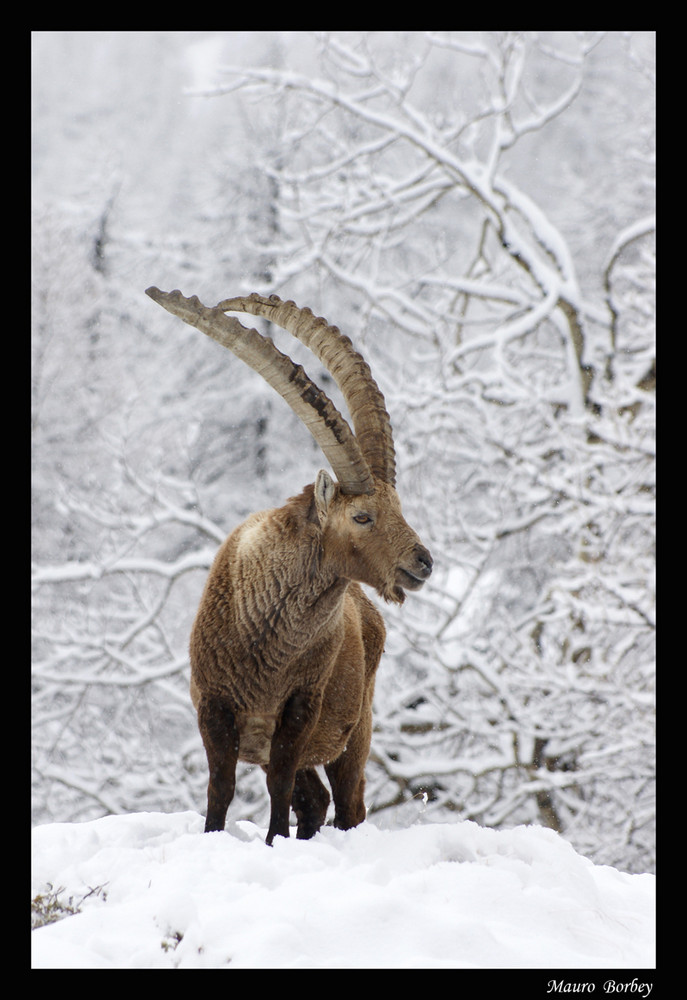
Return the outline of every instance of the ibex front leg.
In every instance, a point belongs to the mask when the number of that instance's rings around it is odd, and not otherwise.
[[[287,701],[271,742],[270,759],[267,771],[267,785],[271,802],[271,814],[266,843],[271,846],[275,836],[289,837],[289,812],[293,795],[295,778],[301,752],[314,728],[320,713],[321,697],[310,693],[296,692]]]
[[[205,748],[208,762],[209,773],[208,798],[205,832],[219,831],[224,830],[227,811],[234,795],[236,770],[239,748],[239,735],[233,710],[229,703],[221,697],[204,695],[200,700],[198,706],[198,724]]]

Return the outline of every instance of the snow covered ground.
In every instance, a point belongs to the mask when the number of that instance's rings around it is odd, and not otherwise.
[[[652,981],[655,964],[654,875],[630,875],[589,862],[551,830],[532,826],[497,832],[469,822],[417,825],[404,829],[380,829],[372,820],[347,833],[327,827],[309,842],[277,838],[272,849],[264,844],[265,831],[244,820],[228,824],[227,832],[202,835],[203,817],[188,811],[180,814],[146,813],[102,818],[89,823],[44,825],[33,830],[32,899],[50,887],[82,911],[32,931],[32,967],[36,969],[349,968],[501,968],[645,970],[626,991],[646,996],[638,986]]]

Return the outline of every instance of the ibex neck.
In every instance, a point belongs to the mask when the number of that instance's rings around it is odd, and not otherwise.
[[[288,506],[254,517],[243,525],[237,539],[237,552],[241,574],[248,585],[240,588],[240,592],[251,596],[241,611],[241,617],[253,647],[259,645],[268,659],[297,656],[299,648],[309,648],[318,634],[333,626],[342,611],[344,596],[350,581],[337,576],[323,561],[318,526],[310,521],[294,515]]]

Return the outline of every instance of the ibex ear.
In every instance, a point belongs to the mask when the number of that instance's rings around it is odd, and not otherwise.
[[[336,484],[325,470],[320,470],[317,475],[314,490],[315,503],[320,520],[325,517],[329,506],[336,492]]]

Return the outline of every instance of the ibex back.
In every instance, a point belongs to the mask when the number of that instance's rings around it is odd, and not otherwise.
[[[432,572],[432,557],[403,517],[395,485],[395,458],[390,422],[381,393],[364,361],[337,329],[291,302],[254,295],[226,300],[211,309],[177,291],[166,293],[150,287],[147,294],[174,314],[221,343],[260,373],[285,399],[310,430],[335,473],[337,482],[322,470],[314,482],[280,508],[253,514],[223,543],[211,568],[191,634],[191,694],[210,769],[205,831],[223,830],[234,790],[237,760],[261,765],[266,771],[271,807],[267,844],[277,835],[288,837],[290,806],[296,813],[298,838],[312,838],[325,820],[330,797],[315,768],[323,764],[334,798],[334,825],[345,830],[364,821],[364,770],[370,749],[374,682],[385,639],[384,620],[358,584],[370,585],[387,601],[402,603],[406,591],[419,589]],[[328,398],[295,363],[255,330],[246,328],[226,312],[242,312],[262,316],[296,336],[320,358],[339,385],[351,415],[355,434]]]

